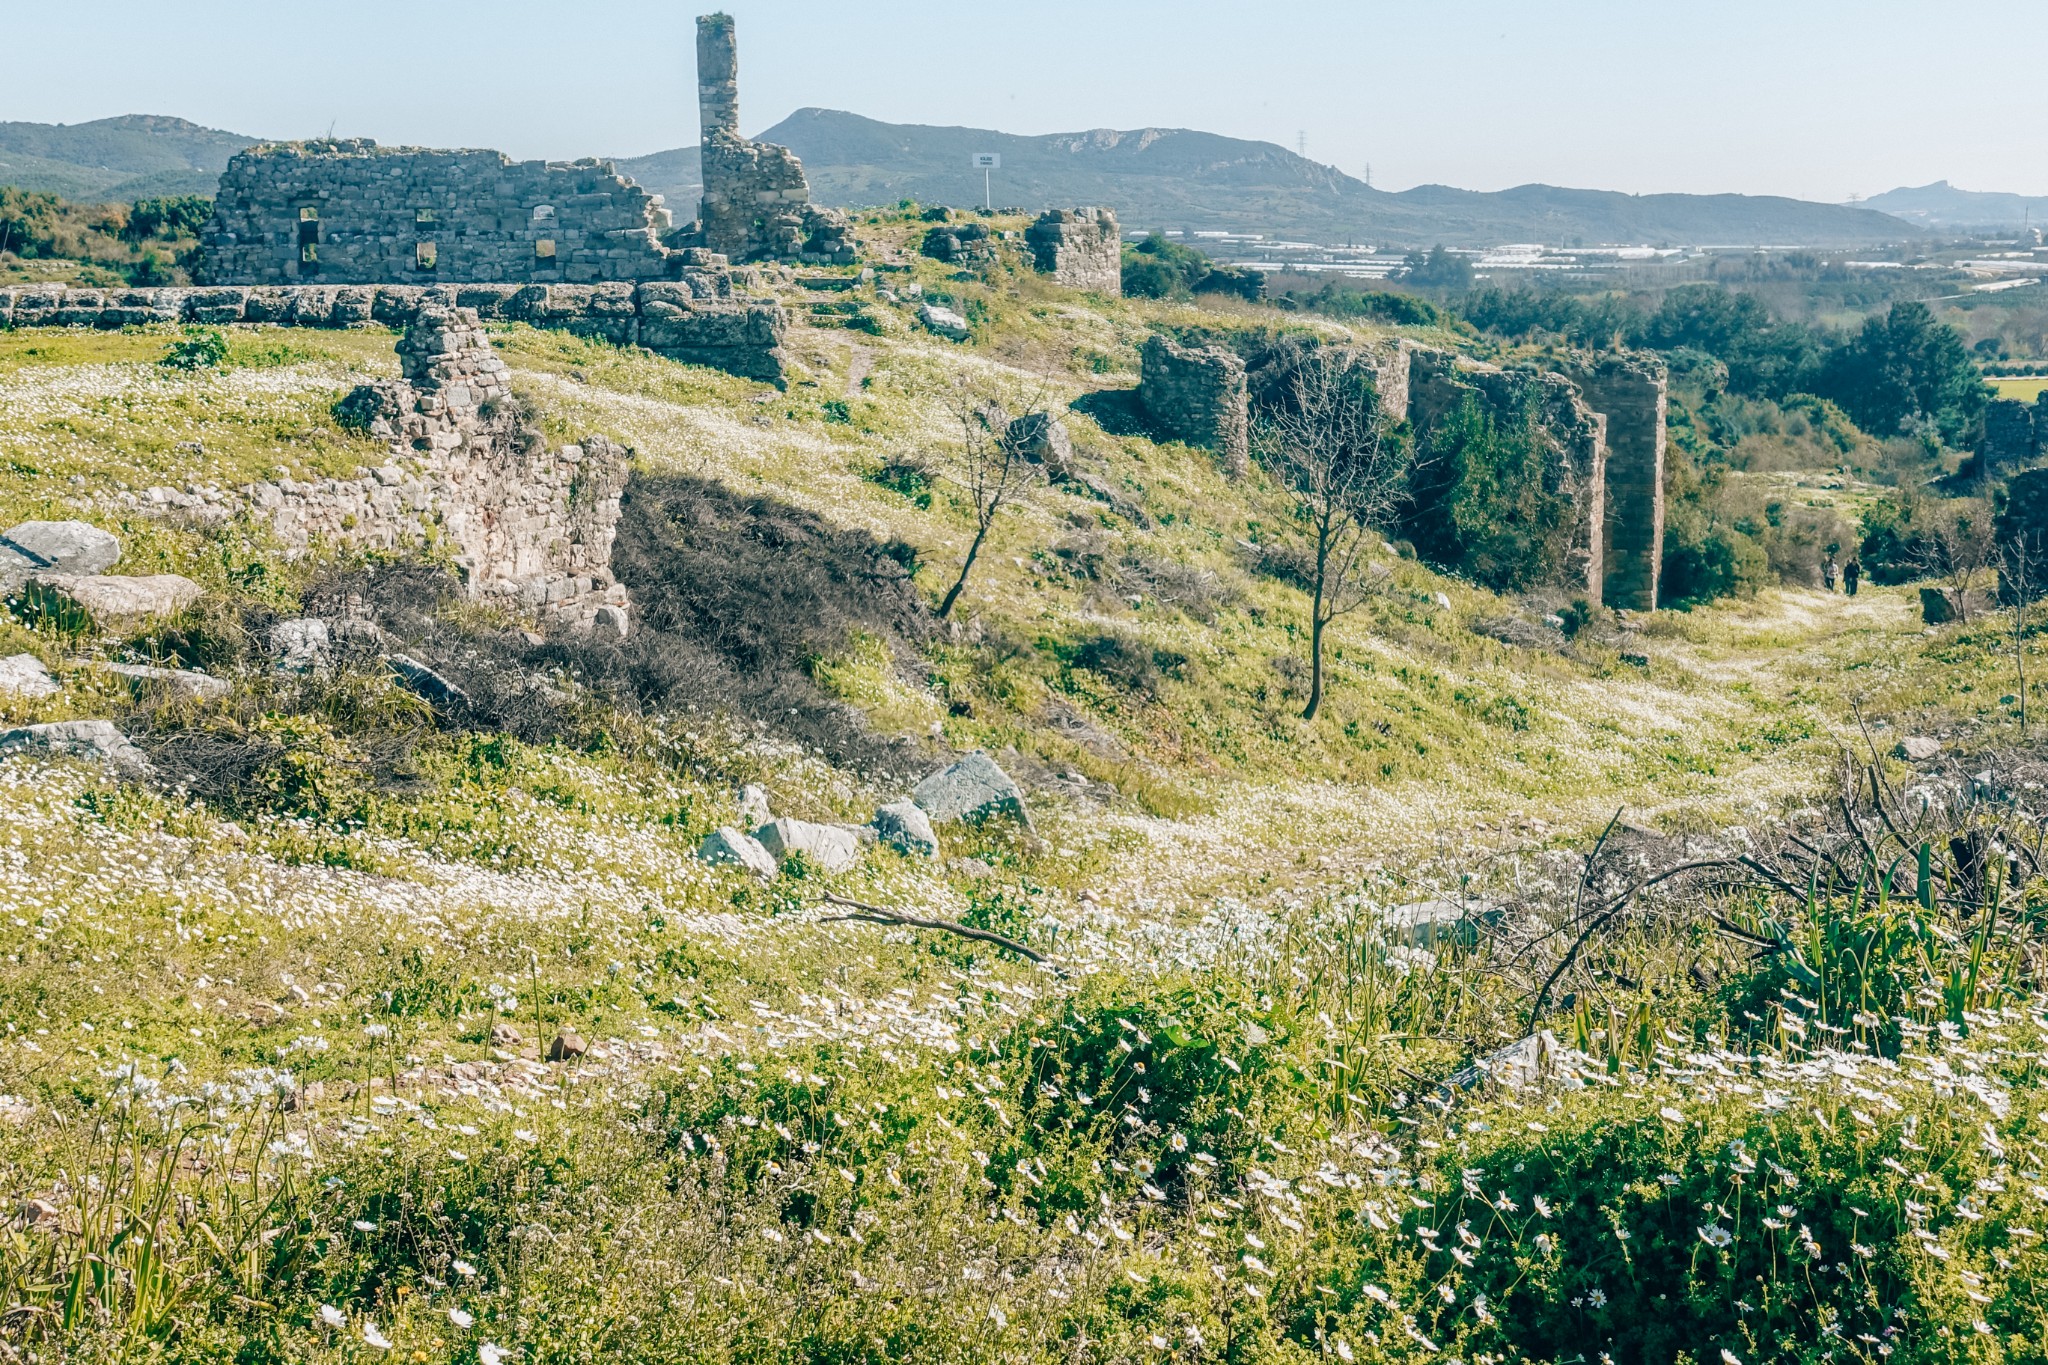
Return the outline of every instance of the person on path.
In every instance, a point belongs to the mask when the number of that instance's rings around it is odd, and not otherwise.
[[[1835,590],[1839,567],[1832,552],[1825,561],[1822,567],[1823,589],[1831,593]]]
[[[1853,558],[1843,567],[1843,580],[1846,593],[1852,597],[1856,595],[1861,574],[1859,561]]]

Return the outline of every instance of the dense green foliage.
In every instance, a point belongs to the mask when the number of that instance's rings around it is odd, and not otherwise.
[[[72,260],[87,265],[87,283],[122,283],[143,286],[184,282],[197,249],[196,232],[210,214],[212,201],[197,196],[139,201],[135,206],[73,204],[54,195],[0,185],[0,262],[11,256],[25,260]]]
[[[1545,485],[1546,446],[1537,429],[1533,410],[1525,405],[1498,420],[1470,394],[1424,435],[1410,478],[1410,499],[1403,529],[1426,560],[1500,591],[1519,591],[1560,578],[1574,522],[1569,497]]]
[[[1781,401],[1806,393],[1835,402],[1864,432],[1883,438],[1926,424],[1952,446],[1967,445],[1980,418],[1987,394],[1961,335],[1937,321],[1924,303],[1901,301],[1848,336],[1775,319],[1756,296],[1714,284],[1690,284],[1670,291],[1653,312],[1614,294],[1594,298],[1491,287],[1468,292],[1458,304],[1458,313],[1482,329],[1519,339],[1548,333],[1585,346],[1629,345],[1667,352],[1691,351],[1709,356],[1726,367],[1729,392]]]
[[[1266,282],[1260,272],[1217,263],[1200,251],[1155,233],[1123,252],[1122,287],[1126,296],[1156,299],[1189,297],[1195,294],[1227,294],[1254,301],[1263,297]]]
[[[1313,293],[1282,294],[1274,302],[1283,309],[1304,309],[1343,319],[1361,319],[1401,326],[1436,326],[1442,315],[1438,307],[1425,299],[1412,294],[1381,290],[1362,290],[1353,285],[1332,281]]]

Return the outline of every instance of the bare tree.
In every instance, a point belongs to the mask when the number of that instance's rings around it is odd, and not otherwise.
[[[953,478],[968,495],[975,508],[976,530],[956,580],[944,597],[937,612],[939,619],[947,618],[963,592],[986,539],[1001,512],[1043,476],[1043,466],[1032,460],[1021,443],[1010,439],[1010,418],[999,403],[986,394],[963,388],[954,402],[953,413],[961,428],[962,445],[952,458]]]
[[[1994,562],[1996,547],[1989,507],[1980,499],[1957,499],[1934,514],[1919,557],[1923,570],[1943,581],[1959,622],[1969,622],[1970,596],[1977,582]]]
[[[1303,719],[1315,718],[1323,696],[1325,630],[1333,620],[1358,608],[1372,595],[1374,584],[1368,550],[1396,513],[1405,484],[1406,459],[1378,401],[1374,372],[1353,353],[1325,348],[1302,358],[1287,383],[1283,401],[1255,423],[1254,444],[1262,461],[1287,485],[1295,500],[1295,515],[1311,537],[1311,684]]]

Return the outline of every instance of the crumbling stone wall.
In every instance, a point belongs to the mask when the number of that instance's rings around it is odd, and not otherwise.
[[[1564,375],[1530,369],[1503,370],[1435,349],[1402,343],[1379,366],[1382,400],[1392,418],[1408,420],[1419,444],[1428,431],[1471,396],[1496,418],[1526,411],[1534,414],[1537,430],[1549,451],[1542,470],[1545,492],[1569,501],[1575,515],[1564,572],[1564,583],[1597,605],[1604,600],[1606,588],[1607,418],[1590,406],[1576,385]]]
[[[2024,468],[2039,454],[2040,441],[2035,408],[2019,400],[1999,398],[1991,400],[1985,407],[1983,434],[1977,449],[1976,472],[1980,478],[2002,478]],[[2040,407],[2042,414],[2048,414],[2048,407]]]
[[[473,309],[422,308],[397,347],[404,378],[359,387],[339,405],[344,420],[390,443],[387,462],[352,479],[262,481],[240,491],[240,502],[268,523],[290,553],[303,554],[319,543],[385,550],[436,546],[451,552],[471,594],[574,629],[601,626],[623,634],[627,623],[628,598],[608,567],[631,453],[598,435],[554,451],[520,422],[505,364],[494,352]],[[188,507],[192,499],[165,488],[129,496],[138,511]]]
[[[1242,477],[1249,465],[1248,392],[1244,362],[1232,353],[1215,347],[1189,348],[1156,333],[1141,347],[1141,381],[1136,395],[1156,428],[1172,439],[1218,452],[1230,477]]]
[[[745,139],[739,132],[736,30],[731,16],[717,12],[697,20],[697,55],[701,134],[702,198],[692,240],[736,260],[795,258],[815,263],[853,264],[857,253],[850,226],[843,214],[813,205],[800,160],[784,146]]]
[[[781,344],[788,327],[788,313],[775,301],[736,295],[721,257],[696,251],[678,280],[593,285],[339,286],[237,286],[106,290],[35,286],[0,290],[0,327],[59,326],[110,328],[154,322],[202,324],[263,323],[288,326],[341,327],[377,323],[403,330],[426,308],[467,307],[487,321],[514,321],[597,337],[622,345],[641,345],[673,358],[780,385],[785,374]]]
[[[1064,287],[1120,297],[1122,241],[1120,228],[1114,212],[1105,208],[1055,209],[1042,214],[1026,232],[1025,240],[1032,253],[1036,269]]]
[[[1665,521],[1664,470],[1667,436],[1667,375],[1662,362],[1644,355],[1606,355],[1580,368],[1574,376],[1589,406],[1606,417],[1604,602],[1611,607],[1648,611],[1657,607]]]
[[[661,240],[674,224],[659,198],[618,174],[609,162],[514,162],[496,151],[384,148],[367,139],[262,144],[233,156],[221,180],[213,215],[202,231],[199,279],[210,284],[513,282],[568,283],[662,278],[670,274],[674,255]]]

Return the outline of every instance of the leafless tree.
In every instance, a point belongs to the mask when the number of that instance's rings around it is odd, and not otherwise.
[[[1325,631],[1333,620],[1360,607],[1375,590],[1369,550],[1396,513],[1405,483],[1406,459],[1378,401],[1373,371],[1353,353],[1323,348],[1302,358],[1286,385],[1284,400],[1255,424],[1254,444],[1262,461],[1292,491],[1296,516],[1311,538],[1311,683],[1303,719],[1314,719],[1323,699]]]
[[[1045,475],[1043,469],[1019,443],[1010,439],[1008,413],[993,396],[965,387],[955,397],[952,410],[961,430],[961,445],[951,458],[953,480],[967,493],[975,509],[976,530],[956,580],[942,600],[937,615],[941,620],[947,618],[964,590],[987,537],[1000,514]],[[1029,403],[1034,407],[1043,395],[1035,393]]]
[[[1920,554],[1921,568],[1944,582],[1958,620],[1967,623],[1970,612],[1970,597],[1976,583],[1994,563],[1996,548],[1989,506],[1979,499],[1959,499],[1935,512]]]
[[[2027,638],[2032,606],[2048,587],[2048,533],[2040,529],[2025,529],[1999,542],[1995,551],[2000,583],[2000,597],[2010,610],[2017,686],[2018,717],[2021,739],[2025,739],[2028,728]]]

